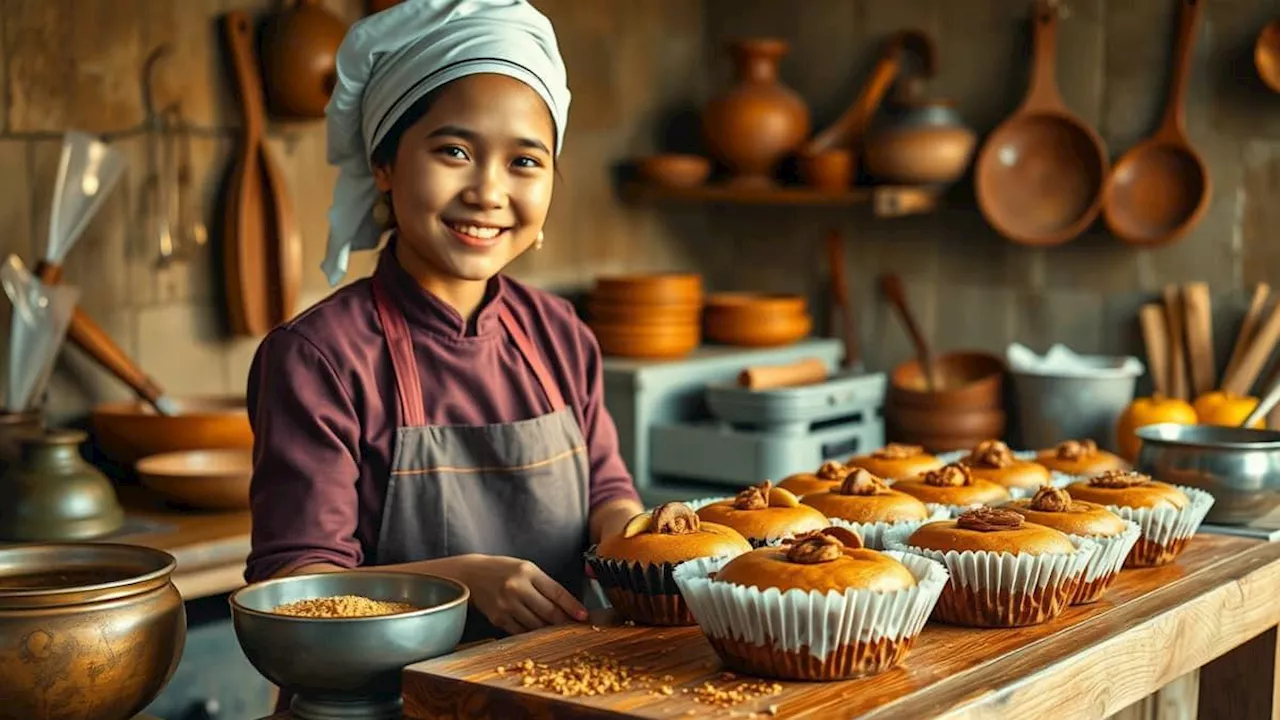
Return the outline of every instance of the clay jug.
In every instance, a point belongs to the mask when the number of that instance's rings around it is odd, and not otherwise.
[[[284,118],[321,118],[336,81],[336,54],[348,28],[343,21],[323,7],[318,0],[295,0],[294,4],[272,17],[264,27],[262,41],[262,61],[266,91],[272,114]]]
[[[7,468],[0,480],[0,535],[4,540],[27,541],[82,540],[101,536],[119,529],[124,524],[124,513],[110,480],[81,457],[78,446],[87,439],[87,434],[77,430],[47,430],[32,432],[21,437],[21,459]]]
[[[736,84],[707,104],[703,114],[703,130],[710,153],[732,172],[731,183],[753,186],[766,186],[772,184],[771,172],[786,155],[799,147],[810,131],[809,111],[802,98],[779,81],[779,62],[789,49],[787,42],[771,39],[752,39],[733,42],[730,49],[735,68]]]

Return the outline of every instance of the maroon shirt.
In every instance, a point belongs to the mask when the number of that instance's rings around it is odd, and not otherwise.
[[[250,583],[314,562],[355,568],[374,558],[397,426],[402,424],[389,352],[376,315],[369,278],[348,285],[269,334],[258,348],[248,378],[248,404],[255,437],[254,472],[251,487],[252,545],[245,576]],[[618,498],[639,499],[618,450],[616,427],[604,406],[601,356],[597,341],[567,301],[500,275],[492,279],[470,335],[462,317],[451,307],[421,288],[399,265],[390,246],[383,252],[376,271],[405,315],[414,344],[429,425],[510,423],[546,414],[552,410],[533,373],[500,323],[498,309],[504,303],[531,339],[581,427],[588,448],[590,472],[590,508]]]

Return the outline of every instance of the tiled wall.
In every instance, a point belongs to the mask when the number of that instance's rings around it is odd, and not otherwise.
[[[776,35],[794,42],[782,76],[809,101],[817,128],[829,122],[854,98],[888,32],[917,25],[937,38],[941,63],[931,93],[953,97],[966,120],[984,134],[1016,107],[1026,87],[1028,0],[803,0],[536,0],[557,26],[575,94],[563,167],[544,248],[513,265],[514,274],[551,288],[581,288],[598,272],[678,268],[702,270],[714,287],[799,290],[822,302],[822,236],[833,225],[844,232],[867,362],[885,369],[910,352],[903,332],[873,291],[877,272],[902,273],[926,331],[938,346],[999,348],[1016,339],[1040,348],[1057,339],[1085,351],[1136,349],[1134,309],[1162,283],[1207,280],[1221,299],[1233,299],[1259,279],[1280,283],[1280,256],[1272,239],[1280,226],[1280,95],[1268,93],[1254,75],[1249,55],[1255,33],[1280,7],[1266,0],[1207,1],[1187,98],[1189,133],[1208,163],[1214,185],[1214,201],[1198,228],[1178,244],[1150,252],[1124,247],[1099,228],[1063,248],[1027,249],[996,237],[974,209],[969,183],[954,188],[949,208],[933,215],[887,221],[871,219],[865,210],[628,206],[613,191],[614,165],[628,156],[689,142],[690,115],[730,78],[724,41],[738,35]],[[227,338],[209,249],[164,271],[154,266],[157,245],[147,234],[143,187],[150,157],[139,81],[145,56],[163,42],[176,51],[158,70],[160,103],[180,99],[189,122],[206,224],[214,222],[218,191],[237,143],[238,112],[217,32],[217,15],[237,7],[261,16],[278,6],[273,0],[8,0],[1,5],[0,169],[0,251],[18,251],[32,264],[43,245],[60,132],[69,127],[104,133],[131,156],[132,169],[70,257],[66,276],[85,290],[83,307],[174,394],[239,392],[257,340]],[[1166,93],[1175,1],[1069,0],[1058,40],[1059,83],[1070,108],[1099,129],[1115,158],[1156,126]],[[323,122],[273,123],[269,143],[283,166],[305,244],[305,303],[329,291],[320,272],[333,171],[325,165]],[[127,396],[127,390],[69,349],[54,379],[50,410],[59,418],[81,414],[95,401]],[[360,0],[325,0],[326,5],[350,21],[362,11]],[[355,261],[352,276],[368,271],[370,257]],[[1218,331],[1224,345],[1231,327]]]

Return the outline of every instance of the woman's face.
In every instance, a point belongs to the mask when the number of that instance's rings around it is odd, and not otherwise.
[[[535,242],[547,215],[552,194],[555,129],[550,113],[541,97],[524,83],[502,75],[478,74],[458,79],[441,88],[427,113],[402,134],[393,165],[374,169],[380,191],[390,192],[402,256],[411,266],[405,270],[443,280],[485,281],[493,276]]]

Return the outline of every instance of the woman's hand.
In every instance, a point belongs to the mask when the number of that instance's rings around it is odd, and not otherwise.
[[[467,557],[459,569],[460,580],[469,587],[473,603],[493,625],[511,634],[516,634],[552,625],[586,621],[587,610],[575,597],[532,562],[505,556],[475,555]]]

